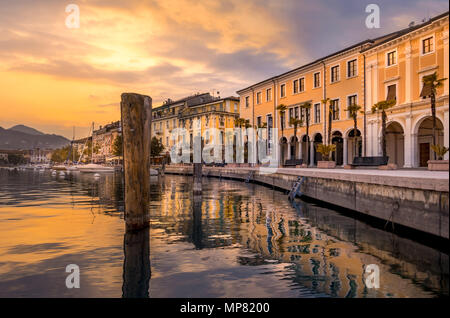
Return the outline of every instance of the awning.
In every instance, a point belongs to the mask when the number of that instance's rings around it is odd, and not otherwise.
[[[395,100],[396,100],[396,87],[395,85],[392,85],[388,86],[388,91],[386,101]]]
[[[431,87],[430,83],[425,83],[427,84],[424,84],[420,94],[420,97],[425,98],[429,97],[431,94]]]

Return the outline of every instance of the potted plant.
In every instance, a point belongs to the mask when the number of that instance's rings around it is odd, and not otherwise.
[[[449,151],[449,148],[438,144],[436,145],[431,145],[431,147],[437,157],[437,160],[429,160],[428,163],[428,170],[435,171],[449,171],[449,160],[443,160],[444,155]]]
[[[334,161],[330,161],[330,154],[336,150],[336,145],[334,144],[328,144],[330,145],[322,144],[318,144],[317,147],[316,151],[322,154],[322,160],[317,162],[317,167],[319,168],[323,168],[328,169],[337,167],[336,166],[336,162]]]

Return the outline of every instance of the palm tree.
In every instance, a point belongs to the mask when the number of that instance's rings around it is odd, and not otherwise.
[[[357,152],[357,116],[358,112],[363,108],[361,106],[356,104],[352,104],[351,106],[350,104],[346,110],[347,111],[349,111],[350,116],[353,120],[354,124],[353,134],[354,133],[353,139],[354,141],[354,154],[357,154],[358,158],[359,156],[359,152]]]
[[[378,111],[381,111],[382,117],[382,151],[383,157],[387,157],[386,144],[386,123],[387,119],[386,110],[390,108],[396,104],[396,100],[384,100],[377,103],[372,106],[372,113],[374,113]]]
[[[284,120],[285,114],[287,107],[283,104],[281,104],[277,106],[277,110],[278,110],[280,115],[281,129],[282,133],[282,137],[284,137]]]
[[[436,92],[437,88],[442,87],[443,83],[447,78],[443,78],[439,79],[438,78],[437,72],[434,72],[434,73],[423,77],[422,79],[424,86],[428,86],[430,90],[430,94],[426,97],[430,97],[431,103],[431,107],[432,119],[433,123],[432,130],[433,145],[436,145],[436,138],[435,134],[436,128]],[[436,153],[434,153],[434,158],[436,161]]]
[[[331,144],[331,134],[332,116],[332,106],[330,98],[325,98],[327,99],[323,99],[322,102],[325,106],[329,103],[328,110],[328,129],[327,138],[328,144]]]
[[[297,140],[297,127],[302,125],[303,123],[304,122],[300,119],[296,119],[298,118],[291,117],[289,123],[290,125],[294,127],[294,157],[295,159],[296,149],[296,144],[295,140]]]
[[[310,120],[310,111],[312,106],[310,102],[306,102],[301,105],[300,104],[300,109],[304,110],[305,111],[306,127],[307,147],[306,151],[307,155],[307,159],[306,161],[309,165],[310,156],[310,152],[309,154],[310,148],[309,128]]]

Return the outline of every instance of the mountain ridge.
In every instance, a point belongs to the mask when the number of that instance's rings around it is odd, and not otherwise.
[[[0,149],[9,150],[29,150],[37,148],[46,149],[55,149],[60,148],[69,144],[70,140],[62,136],[54,134],[45,134],[33,128],[23,125],[16,125],[8,129],[0,127]]]

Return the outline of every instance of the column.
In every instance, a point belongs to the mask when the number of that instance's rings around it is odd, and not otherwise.
[[[443,39],[444,49],[444,59],[443,57],[444,65],[443,67],[444,71],[443,78],[449,78],[449,62],[448,64],[449,56],[449,31],[445,30],[442,35]],[[445,80],[447,81],[444,81],[444,95],[448,95],[449,93],[449,80]],[[447,138],[447,144],[446,144],[448,147],[448,140]],[[446,158],[448,158],[448,154],[447,153]],[[444,127],[448,127],[448,125]]]
[[[404,167],[407,168],[412,168],[413,166],[414,159],[414,155],[411,137],[412,133],[411,128],[411,115],[407,115],[406,118],[405,122],[404,141]]]
[[[343,166],[344,166],[348,164],[348,138],[346,135],[343,140]]]
[[[300,140],[297,145],[298,148],[297,152],[299,160],[300,159],[304,158],[303,157],[302,144],[302,143]]]
[[[449,111],[447,108],[444,113],[444,124],[443,122],[444,128],[444,146],[448,148],[449,146]],[[449,160],[449,153],[447,152],[444,157],[445,160]],[[446,82],[449,80],[445,81]],[[448,48],[447,49],[448,51]]]
[[[291,145],[288,141],[287,146],[288,150],[288,154],[286,159],[291,159]]]
[[[411,59],[411,51],[412,51],[410,42],[409,41],[406,45],[405,50],[405,97],[405,103],[410,103],[411,101],[411,81],[412,79],[411,74],[412,74],[411,70],[412,66]],[[405,166],[406,164],[406,157],[405,159]],[[405,134],[409,134],[406,131]],[[405,154],[406,156],[406,151]]]
[[[418,143],[418,138],[417,134],[413,133],[411,133],[410,150],[411,154],[411,158],[412,162],[411,163],[412,167],[419,167],[419,162]]]
[[[314,166],[314,142],[311,142],[310,145],[310,166]]]

